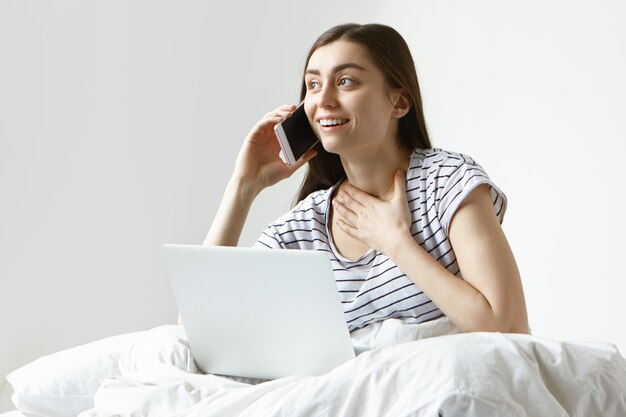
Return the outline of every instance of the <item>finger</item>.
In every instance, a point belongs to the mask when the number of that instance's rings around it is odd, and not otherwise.
[[[273,126],[281,122],[281,121],[285,119],[279,116],[266,116],[255,125],[257,126],[255,126],[257,130],[262,130],[267,127],[269,126]]]
[[[296,106],[294,105],[284,105],[275,110],[277,111],[276,112],[286,117],[290,117],[295,109],[296,109]]]
[[[285,111],[281,112],[274,112],[268,113],[264,115],[263,120],[278,118],[279,122],[283,121],[287,118],[291,117],[292,113]]]
[[[290,117],[295,109],[296,107],[297,106],[289,105],[285,105],[280,107],[279,107],[272,111],[265,114],[264,117],[265,118],[277,116],[286,117]]]
[[[294,113],[295,110],[295,106],[291,107],[288,107],[284,109],[281,109],[280,112],[282,114],[284,114],[289,117],[290,116]]]
[[[293,167],[293,171],[296,171],[310,160],[316,156],[317,156],[318,152],[315,149],[311,149],[305,153],[296,163]]]
[[[277,117],[279,123],[292,116],[296,106],[282,106],[272,111],[267,113],[263,116],[262,120],[268,120],[272,119],[273,122]]]
[[[406,192],[406,172],[400,169],[396,171],[396,177],[395,175],[396,184],[401,192]]]
[[[340,191],[337,196],[335,200],[338,203],[343,205],[346,209],[350,210],[356,214],[361,214],[364,207],[363,205],[351,197],[351,195],[346,192]]]
[[[344,187],[343,192],[347,194],[350,198],[352,200],[358,203],[362,206],[372,205],[380,200],[368,194],[356,187],[348,183],[346,183]]]
[[[337,199],[334,199],[332,203],[337,213],[348,222],[355,225],[358,219],[358,215],[352,210],[347,206]]]
[[[271,112],[268,113],[270,113],[286,111],[292,111],[297,107],[294,105],[285,104],[278,107]]]
[[[406,199],[406,172],[400,169],[396,171],[394,182],[394,199],[398,198],[402,200],[402,199]]]
[[[349,189],[339,193],[339,201],[358,215],[363,215],[368,209],[374,207],[382,201],[364,192],[355,186],[349,185]]]
[[[362,241],[362,240],[358,233],[358,229],[355,227],[349,224],[345,221],[342,219],[337,219],[337,223],[340,228],[346,233],[352,237],[360,241]]]
[[[268,113],[265,117],[271,118],[278,117],[279,119],[277,123],[281,123],[292,116],[293,115],[293,111],[286,110],[282,110],[274,113]]]

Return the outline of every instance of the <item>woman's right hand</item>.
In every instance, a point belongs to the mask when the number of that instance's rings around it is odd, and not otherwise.
[[[294,166],[290,166],[283,162],[279,156],[280,146],[274,131],[274,126],[290,116],[297,106],[293,105],[283,105],[265,115],[252,129],[245,139],[244,143],[238,155],[235,167],[234,177],[251,185],[257,193],[266,188],[290,176],[313,157],[317,155],[316,151],[311,149],[300,158]]]

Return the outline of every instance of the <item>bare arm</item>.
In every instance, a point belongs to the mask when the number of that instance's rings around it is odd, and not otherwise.
[[[410,232],[411,217],[406,200],[404,175],[397,175],[393,198],[389,201],[382,201],[348,184],[343,190],[339,190],[334,202],[338,225],[349,234],[386,254],[451,320],[461,331],[490,331],[528,333],[528,320],[520,275],[512,252],[495,214],[489,190],[486,185],[479,186],[468,195],[451,220],[449,235],[464,279],[460,279],[449,271],[419,245]]]
[[[274,133],[274,126],[285,118],[290,117],[295,106],[284,105],[265,115],[253,128],[246,138],[237,158],[234,172],[227,186],[215,217],[203,244],[207,246],[237,246],[242,231],[250,209],[254,200],[262,190],[290,176],[309,160],[316,155],[316,151],[312,150],[308,152],[292,167],[285,164],[279,157],[280,146]]]
[[[208,233],[203,243],[206,246],[237,246],[242,231],[251,206],[258,193],[254,188],[254,184],[248,184],[243,181],[232,177],[227,186],[215,217]]]
[[[482,185],[471,192],[455,214],[450,227],[450,239],[464,278],[460,280],[420,247],[410,234],[403,234],[404,238],[397,241],[390,253],[390,258],[431,298],[461,331],[492,331],[512,333],[529,333],[527,313],[520,275],[513,254],[495,215],[488,186]]]
[[[313,149],[309,151],[292,167],[285,164],[279,157],[280,147],[274,133],[273,127],[285,118],[289,118],[296,105],[284,105],[266,114],[253,128],[246,138],[237,158],[233,174],[226,188],[219,207],[203,245],[208,246],[237,246],[250,209],[254,200],[262,190],[290,176],[317,154]],[[182,319],[179,313],[178,318],[178,324],[182,325]]]

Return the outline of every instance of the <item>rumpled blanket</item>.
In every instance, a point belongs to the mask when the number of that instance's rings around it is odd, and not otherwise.
[[[571,416],[626,416],[626,361],[614,345],[607,343],[560,341],[529,335],[490,333],[460,333],[447,318],[416,325],[392,319],[352,332],[353,344],[368,346],[369,350],[322,376],[293,376],[269,381],[201,374],[195,366],[182,326],[161,326],[146,332],[121,355],[119,363],[121,376],[106,378],[96,394],[94,408],[81,413],[78,417],[143,416],[202,417],[287,416],[371,417],[378,416],[550,417]]]

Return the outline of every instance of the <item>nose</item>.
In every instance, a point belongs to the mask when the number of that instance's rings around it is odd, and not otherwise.
[[[336,91],[332,83],[326,83],[322,87],[318,95],[318,107],[323,108],[331,108],[336,106],[337,102]]]

